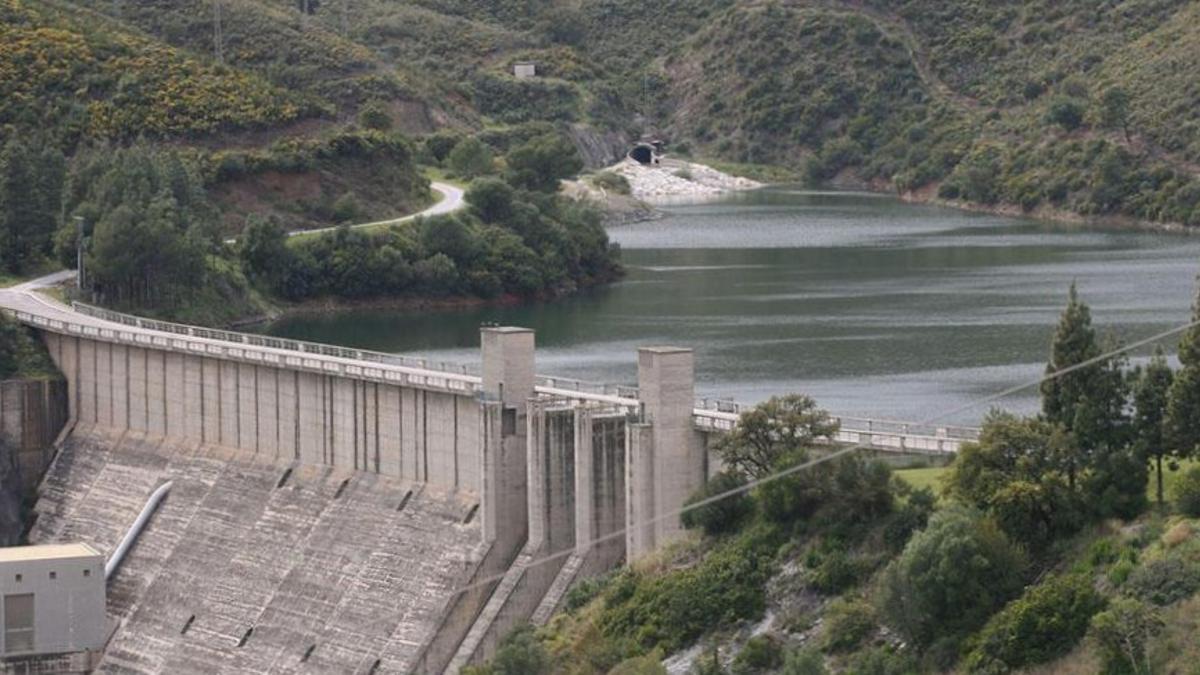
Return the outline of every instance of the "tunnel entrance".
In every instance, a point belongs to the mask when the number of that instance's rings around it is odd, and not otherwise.
[[[630,151],[629,156],[636,161],[644,165],[649,165],[654,163],[654,147],[647,144],[639,144]]]

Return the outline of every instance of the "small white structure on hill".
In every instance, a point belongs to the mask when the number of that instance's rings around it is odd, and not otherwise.
[[[514,77],[518,79],[529,79],[537,76],[536,64],[532,62],[519,62],[514,65]]]
[[[0,654],[5,658],[72,653],[103,648],[106,638],[104,557],[88,544],[67,544],[0,548],[0,620],[4,628],[0,640]]]

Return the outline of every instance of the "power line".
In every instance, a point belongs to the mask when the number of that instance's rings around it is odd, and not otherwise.
[[[665,520],[679,517],[685,513],[750,491],[761,485],[776,481],[821,464],[869,447],[866,443],[860,443],[822,457],[787,468],[750,481],[743,485],[621,528],[612,532],[583,543],[587,548],[623,536],[631,529],[644,527]],[[989,404],[1018,392],[1034,387],[1077,371],[1112,359],[1128,352],[1200,326],[1200,319],[1188,323],[1120,347],[1072,366],[1044,375],[1038,379],[1014,386],[997,393],[937,414],[919,423],[923,425],[933,424],[963,412]],[[536,567],[571,555],[576,551],[572,548],[532,560],[526,564],[525,569]],[[454,592],[455,596],[496,582],[504,578],[505,574],[497,574],[461,587]]]
[[[812,460],[801,463],[748,482],[740,486],[628,526],[584,542],[588,548],[622,537],[631,529],[642,527],[670,518],[677,518],[690,511],[748,492],[761,485],[776,481],[824,463],[838,459],[868,447],[863,442]],[[919,424],[933,424],[962,412],[989,404],[1013,394],[1062,377],[1076,371],[1107,361],[1144,346],[1149,345],[1200,326],[1200,319],[1190,322],[1117,348],[1103,354],[985,397],[932,416]],[[487,577],[456,589],[449,598],[499,582],[507,575],[507,571]],[[525,571],[573,555],[578,546],[531,560],[525,564]],[[370,625],[399,618],[402,613],[394,613],[372,621]]]

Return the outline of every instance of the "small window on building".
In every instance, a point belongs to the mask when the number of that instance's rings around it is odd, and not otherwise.
[[[517,430],[517,410],[514,408],[505,407],[502,412],[501,427],[501,432],[502,436],[508,436],[515,435]]]
[[[15,581],[20,584],[23,580],[23,575],[19,573],[15,575]]]
[[[57,572],[55,571],[50,571],[49,574],[49,578],[54,581],[57,577]]]
[[[34,650],[34,594],[26,594],[8,595],[4,596],[4,637],[5,653],[13,653],[30,652]]]
[[[91,573],[91,569],[84,569],[83,572],[83,576],[86,577],[90,577]]]

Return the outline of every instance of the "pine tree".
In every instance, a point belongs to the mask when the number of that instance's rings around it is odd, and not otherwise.
[[[1178,354],[1183,368],[1177,373],[1169,391],[1164,431],[1167,445],[1178,459],[1200,455],[1200,325],[1194,325],[1183,335]],[[1198,293],[1193,309],[1193,322],[1200,322],[1200,284],[1198,284]]]
[[[1135,410],[1134,429],[1139,452],[1148,460],[1154,461],[1157,474],[1157,500],[1161,508],[1164,502],[1163,489],[1163,473],[1164,459],[1174,454],[1166,443],[1164,430],[1170,389],[1175,375],[1167,363],[1165,354],[1160,346],[1156,350],[1150,364],[1140,372],[1135,386],[1134,397]]]
[[[1101,366],[1093,364],[1044,381],[1041,386],[1043,414],[1046,420],[1072,434],[1074,447],[1064,459],[1070,487],[1074,488],[1077,474],[1086,463],[1082,459],[1086,449],[1076,429],[1076,421],[1090,417],[1086,404],[1088,392],[1096,378]],[[1079,300],[1076,286],[1073,282],[1069,291],[1068,305],[1061,316],[1052,344],[1051,357],[1046,369],[1046,375],[1052,375],[1096,358],[1100,353],[1088,306]]]
[[[33,157],[27,146],[17,139],[11,139],[0,152],[0,245],[0,267],[10,272],[20,272],[28,260],[36,238],[32,236],[31,229],[35,227],[38,220],[37,200],[29,198],[38,193],[35,178]]]

